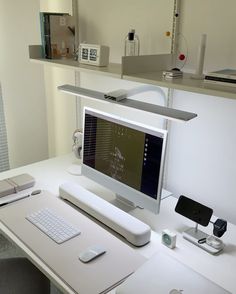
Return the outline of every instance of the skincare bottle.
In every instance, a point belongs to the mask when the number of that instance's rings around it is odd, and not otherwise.
[[[135,56],[139,55],[140,47],[140,42],[138,37],[134,29],[131,29],[127,35],[125,39],[125,46],[124,55],[127,56]]]

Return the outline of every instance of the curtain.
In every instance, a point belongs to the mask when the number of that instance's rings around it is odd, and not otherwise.
[[[7,136],[5,120],[4,109],[2,94],[1,85],[0,83],[0,172],[4,171],[9,169],[9,158],[8,151]]]

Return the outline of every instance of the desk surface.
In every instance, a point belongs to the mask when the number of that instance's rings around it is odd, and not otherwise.
[[[136,248],[137,252],[149,258],[158,251],[166,252],[193,269],[232,293],[236,293],[236,226],[228,223],[228,230],[222,238],[226,245],[223,253],[217,256],[213,256],[185,240],[181,235],[182,231],[189,226],[194,226],[192,222],[174,212],[176,201],[175,197],[170,197],[162,201],[161,206],[161,211],[159,215],[155,215],[144,210],[135,209],[130,213],[151,226],[152,230],[151,242],[145,246],[140,248]],[[68,181],[73,181],[79,184],[107,200],[114,200],[114,195],[104,188],[81,176],[74,176],[68,173],[67,170],[73,161],[76,161],[71,153],[68,155],[59,157],[36,163],[5,172],[0,174],[0,179],[26,172],[29,173],[36,178],[36,186],[31,190],[40,189],[45,189],[58,196],[58,188],[61,183]],[[4,234],[18,245],[25,252],[35,265],[51,279],[59,287],[66,293],[75,293],[65,283],[32,252],[19,240],[0,222],[0,228]],[[177,234],[177,246],[173,251],[161,244],[161,231],[166,228],[170,229]],[[212,233],[212,228],[210,225],[202,230],[208,233]],[[113,289],[110,293],[116,293]]]

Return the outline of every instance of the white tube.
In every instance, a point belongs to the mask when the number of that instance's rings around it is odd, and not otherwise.
[[[203,73],[204,59],[205,55],[206,43],[207,36],[206,34],[202,34],[201,36],[201,40],[198,52],[197,66],[195,74],[191,77],[197,79],[202,79],[204,78]]]

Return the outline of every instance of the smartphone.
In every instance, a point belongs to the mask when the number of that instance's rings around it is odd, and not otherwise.
[[[213,213],[212,209],[187,197],[183,195],[181,195],[176,205],[175,210],[178,213],[195,222],[203,226],[207,226],[209,223]]]

